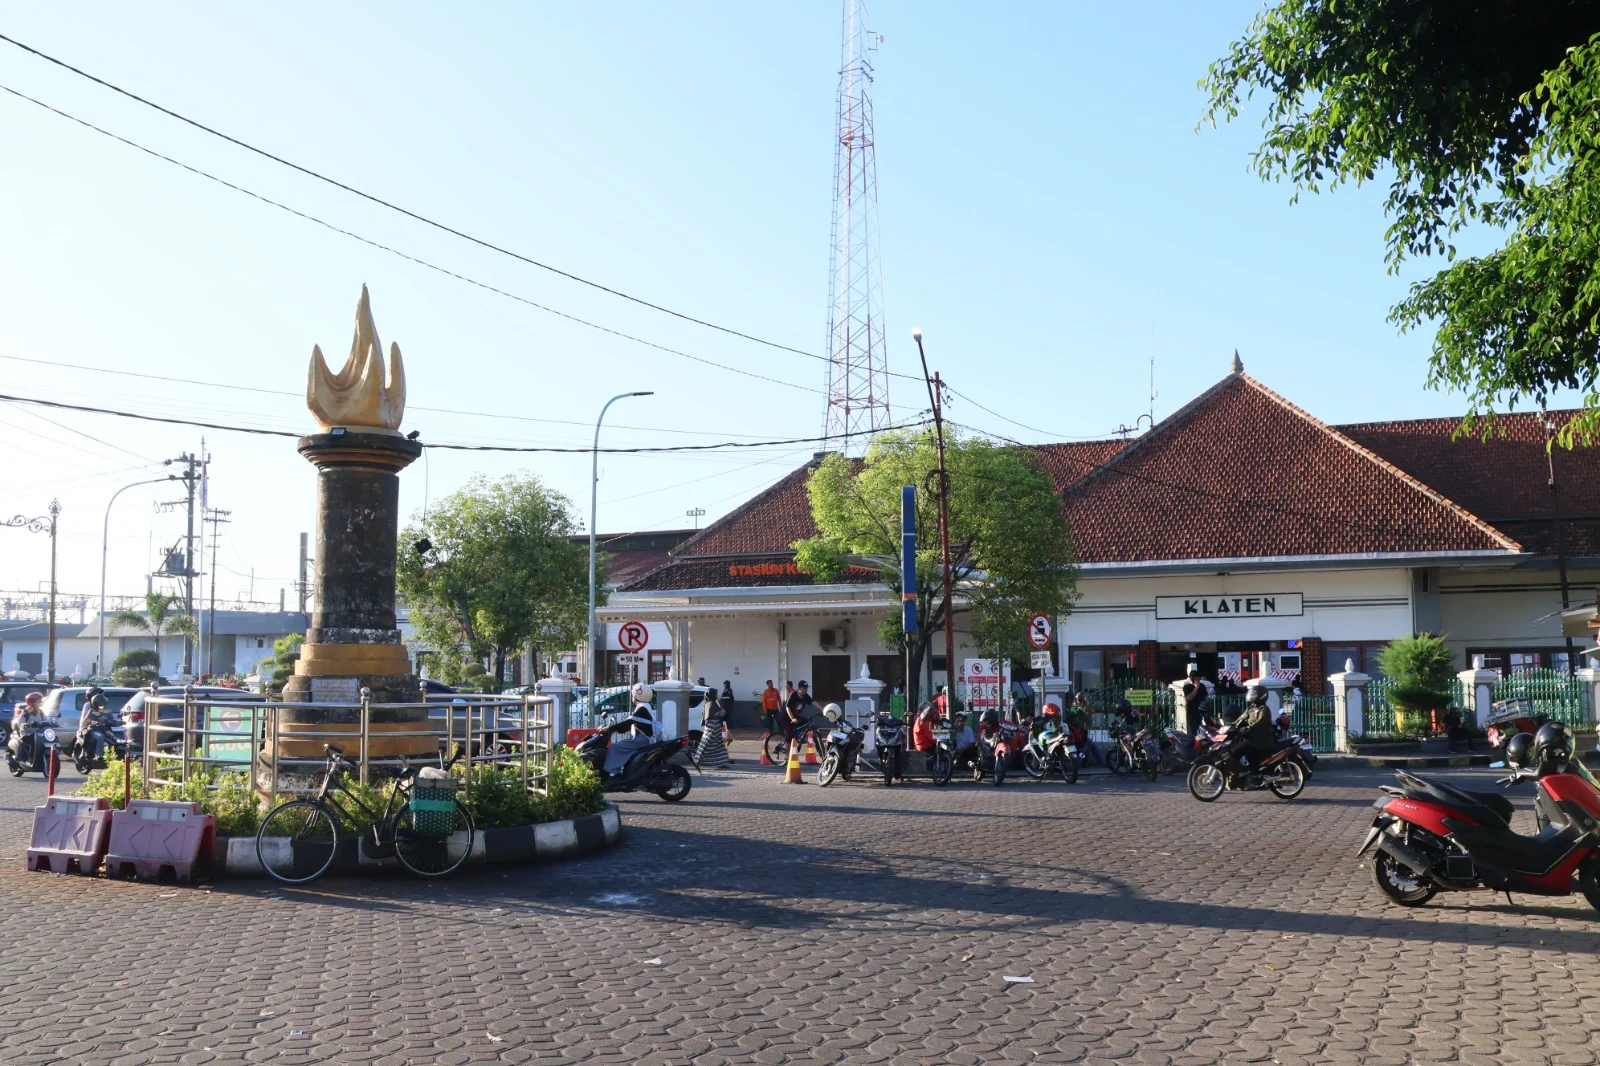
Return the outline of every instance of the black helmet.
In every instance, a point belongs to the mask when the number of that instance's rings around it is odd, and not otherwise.
[[[1574,749],[1574,741],[1570,730],[1564,723],[1552,721],[1541,726],[1534,739],[1534,756],[1538,770],[1542,773],[1558,772],[1572,756]]]
[[[103,710],[107,709],[108,705],[106,698],[98,689],[90,697],[88,704],[92,710]]]
[[[1534,739],[1533,734],[1519,732],[1507,741],[1505,747],[1505,760],[1508,765],[1519,768],[1525,768],[1532,764],[1533,759]]]
[[[98,697],[103,696],[103,689],[98,686],[92,686],[87,690],[86,695],[88,701],[91,702]]]
[[[1268,699],[1267,687],[1263,685],[1252,686],[1247,702],[1254,704],[1265,703]]]

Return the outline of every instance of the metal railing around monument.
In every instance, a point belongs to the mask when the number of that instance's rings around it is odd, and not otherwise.
[[[326,761],[320,750],[325,743],[340,747],[356,765],[360,783],[365,786],[374,777],[393,776],[405,762],[425,763],[425,757],[372,756],[372,741],[432,737],[441,752],[462,752],[457,764],[471,782],[474,768],[488,766],[516,772],[525,790],[547,794],[552,756],[550,714],[554,699],[540,695],[459,697],[466,702],[375,703],[364,697],[359,703],[286,702],[258,697],[218,699],[187,693],[180,697],[151,695],[146,699],[139,761],[146,786],[182,786],[203,775],[244,774],[255,789],[272,795],[312,790]],[[372,730],[373,710],[412,710],[425,709],[428,718],[411,729]],[[354,723],[284,722],[284,712],[302,713],[309,710],[353,713]],[[283,757],[282,743],[310,742],[317,748],[315,756]]]

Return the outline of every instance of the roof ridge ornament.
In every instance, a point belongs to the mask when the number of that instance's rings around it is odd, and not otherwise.
[[[368,288],[363,284],[356,314],[355,329],[350,352],[342,369],[337,374],[331,373],[319,345],[314,347],[309,368],[307,388],[307,406],[324,431],[341,426],[385,433],[397,433],[404,412],[406,387],[401,355],[397,345],[391,343],[386,383],[382,349],[371,311]]]
[[[1234,375],[1242,375],[1244,368],[1238,350],[1234,349],[1230,371]]]

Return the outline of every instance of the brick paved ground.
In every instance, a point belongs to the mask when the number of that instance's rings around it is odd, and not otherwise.
[[[30,875],[22,871],[28,809],[44,789],[37,778],[0,781],[0,942],[11,961],[0,997],[0,1061],[7,1063],[891,1063],[1591,1063],[1600,1049],[1600,924],[1582,902],[1476,896],[1411,912],[1383,903],[1354,859],[1380,772],[1321,775],[1293,805],[1257,794],[1200,806],[1175,781],[986,786],[782,786],[771,773],[706,776],[682,806],[624,796],[624,845],[583,863],[475,874],[446,883],[340,880],[297,891],[238,882],[197,889]],[[1032,976],[1034,984],[1006,986],[1005,975]]]

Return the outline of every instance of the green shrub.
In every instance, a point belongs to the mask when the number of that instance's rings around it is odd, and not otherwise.
[[[538,821],[564,820],[598,812],[604,807],[605,801],[600,779],[592,766],[578,757],[573,749],[562,746],[552,755],[550,780],[543,815]]]
[[[1447,708],[1451,702],[1455,674],[1450,651],[1443,638],[1430,634],[1418,634],[1390,642],[1378,655],[1379,665],[1391,682],[1389,698],[1398,710],[1418,714]]]
[[[258,830],[262,812],[258,799],[245,774],[221,772],[192,774],[187,784],[162,786],[146,791],[140,763],[134,762],[130,768],[131,795],[137,798],[200,803],[204,812],[215,816],[217,834],[228,836],[251,836]],[[108,756],[106,769],[92,772],[76,794],[106,798],[114,809],[122,809],[124,792],[124,763],[113,756]]]
[[[160,662],[158,653],[154,649],[136,648],[121,653],[112,663],[112,679],[118,686],[142,687],[158,680],[158,673]]]
[[[489,829],[569,819],[599,812],[605,803],[599,779],[594,770],[570,749],[563,747],[553,755],[548,792],[544,797],[522,788],[520,768],[485,764],[475,766],[462,798],[479,829]]]

